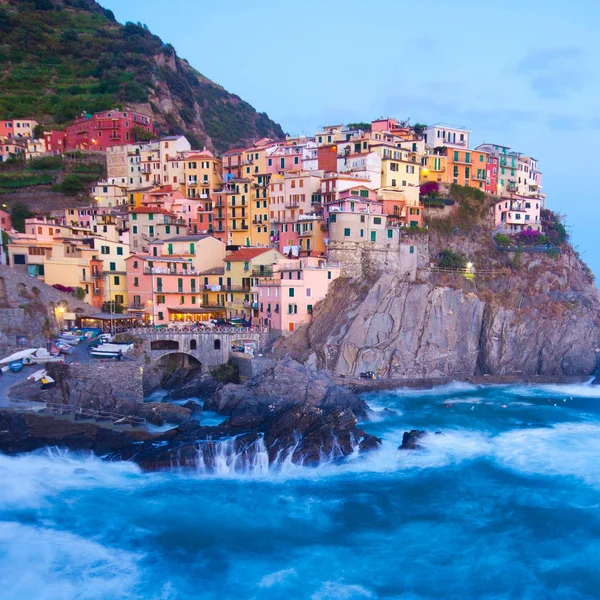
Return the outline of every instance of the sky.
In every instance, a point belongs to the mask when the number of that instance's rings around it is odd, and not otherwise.
[[[483,141],[502,144],[539,160],[548,208],[565,215],[572,243],[600,280],[600,245],[597,240],[600,221],[600,185],[594,184],[596,141],[600,136],[600,39],[597,34],[600,4],[597,0],[504,0],[498,3],[463,0],[430,0],[425,3],[399,0],[305,0],[293,2],[278,0],[99,0],[121,22],[142,22],[169,44],[198,71],[266,113],[289,133],[312,135],[321,125],[371,120],[389,116],[429,124],[444,122],[469,128],[473,147]]]

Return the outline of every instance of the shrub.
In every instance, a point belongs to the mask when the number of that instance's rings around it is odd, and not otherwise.
[[[426,181],[420,185],[420,195],[424,197],[436,197],[439,193],[439,183],[432,181]]]
[[[239,383],[239,370],[237,366],[233,361],[229,360],[228,362],[215,368],[210,372],[213,377],[219,382],[224,384],[231,383]]]
[[[21,202],[17,202],[12,206],[10,215],[13,228],[19,232],[24,233],[25,231],[25,219],[31,218],[33,214],[25,204]]]
[[[549,248],[546,253],[548,257],[555,259],[556,257],[557,259],[560,254],[560,251],[556,248]]]
[[[105,313],[121,314],[125,312],[125,307],[120,303],[113,302],[107,301],[102,304],[101,311]]]
[[[34,158],[29,161],[27,165],[28,169],[33,170],[60,170],[63,168],[63,164],[62,157],[58,156],[43,156],[45,157]]]
[[[439,266],[443,268],[460,269],[466,268],[467,261],[467,257],[463,254],[454,252],[448,249],[446,249],[441,252],[439,263]]]
[[[77,195],[77,194],[86,190],[86,187],[80,176],[75,174],[71,174],[66,176],[64,180],[59,184],[53,186],[53,191],[61,192],[66,195],[73,196]]]
[[[511,242],[510,238],[506,235],[499,233],[494,236],[494,239],[496,243],[499,247],[505,247],[510,246]]]
[[[84,288],[80,287],[77,287],[75,291],[75,295],[78,300],[82,301],[84,300],[86,296],[86,292]]]

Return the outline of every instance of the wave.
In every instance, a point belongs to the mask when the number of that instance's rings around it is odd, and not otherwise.
[[[135,589],[142,579],[142,574],[137,564],[143,555],[112,548],[68,532],[11,522],[0,522],[0,561],[5,565],[10,565],[10,569],[0,569],[0,587],[4,599],[23,598],[45,600],[86,598],[90,600],[111,598],[115,600],[136,597]]]
[[[128,462],[108,463],[93,455],[70,452],[53,448],[49,448],[28,454],[16,456],[8,456],[0,454],[0,479],[2,483],[2,492],[0,496],[0,508],[37,508],[43,504],[47,498],[66,490],[100,487],[114,488],[135,488],[143,483],[144,475],[137,465]]]

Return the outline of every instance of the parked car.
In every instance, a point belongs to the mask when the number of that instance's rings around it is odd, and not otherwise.
[[[361,372],[359,376],[362,379],[376,379],[377,377],[375,372],[371,371],[366,371],[368,372]]]

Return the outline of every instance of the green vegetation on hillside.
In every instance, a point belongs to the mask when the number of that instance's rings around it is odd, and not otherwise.
[[[102,8],[92,0],[1,0],[0,8],[0,116],[4,118],[34,117],[46,124],[64,125],[84,111],[93,112],[131,104],[151,102],[161,94],[161,87],[167,86],[177,106],[181,122],[173,114],[162,114],[153,103],[156,118],[166,133],[188,135],[191,141],[202,144],[207,134],[219,151],[256,137],[283,137],[283,130],[263,113],[258,113],[247,103],[205,78],[178,57],[170,44],[165,44],[142,24],[127,23],[123,25],[116,22],[111,11]]]

